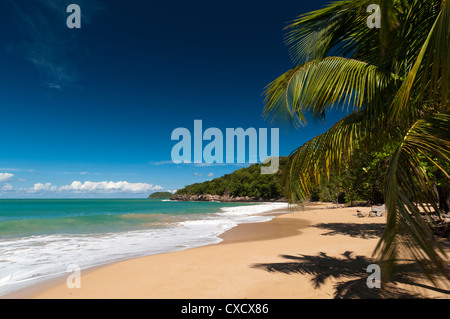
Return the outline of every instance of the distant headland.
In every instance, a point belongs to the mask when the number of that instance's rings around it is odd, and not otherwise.
[[[148,199],[170,199],[173,194],[169,192],[156,192],[149,195]]]
[[[231,173],[215,179],[201,183],[197,183],[190,185],[178,190],[171,196],[171,200],[190,201],[208,201],[231,202],[267,202],[284,201],[284,194],[282,184],[282,171],[287,161],[287,157],[279,157],[280,166],[278,171],[274,174],[261,174],[261,164],[253,164],[248,167],[239,169]]]

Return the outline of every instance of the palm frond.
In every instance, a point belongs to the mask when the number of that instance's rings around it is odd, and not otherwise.
[[[433,281],[431,266],[435,267],[440,273],[449,278],[443,258],[445,254],[433,235],[430,226],[424,221],[432,211],[439,212],[438,205],[438,199],[433,189],[433,184],[429,179],[418,154],[425,155],[429,165],[437,167],[449,178],[449,174],[431,158],[439,158],[445,161],[449,161],[450,151],[450,143],[448,139],[450,135],[450,116],[445,114],[436,114],[427,118],[421,119],[414,123],[393,155],[389,164],[386,180],[386,188],[385,192],[387,213],[388,212],[386,229],[375,251],[379,254],[388,279],[401,258],[415,259],[429,279]],[[429,222],[433,221],[428,217]]]
[[[300,16],[287,25],[286,41],[290,54],[295,64],[299,64],[333,55],[356,59],[379,67],[396,74],[402,78],[407,75],[423,44],[440,11],[442,0],[413,1],[393,0],[349,0],[345,1],[335,1],[323,8]],[[369,4],[378,4],[381,8],[381,29],[371,29],[367,27],[368,14],[366,10]]]
[[[450,1],[443,1],[440,12],[435,21],[424,42],[412,68],[406,78],[393,100],[390,110],[390,115],[393,120],[399,120],[407,118],[416,118],[419,110],[414,102],[428,98],[430,100],[441,105],[441,110],[448,109],[450,94]]]
[[[385,264],[383,268],[390,275],[402,257],[415,259],[432,281],[430,265],[436,268],[448,278],[443,259],[444,253],[431,233],[432,221],[430,213],[439,212],[438,199],[433,189],[433,182],[427,174],[426,167],[430,167],[439,172],[440,176],[450,177],[443,164],[450,162],[449,128],[450,74],[450,0],[346,0],[334,2],[322,9],[300,16],[288,25],[286,40],[296,66],[268,85],[265,90],[265,117],[296,125],[305,124],[305,112],[310,112],[317,118],[324,118],[326,110],[339,107],[352,111],[350,115],[339,121],[327,132],[314,138],[292,152],[289,158],[289,169],[285,178],[288,197],[293,202],[305,200],[313,188],[334,171],[351,164],[354,150],[366,147],[369,151],[380,134],[395,135],[393,146],[399,145],[391,157],[385,179],[385,196],[388,213],[387,227],[376,249]],[[382,12],[382,30],[369,29],[366,24],[366,6],[373,3],[380,4]]]
[[[339,121],[331,128],[326,132],[314,138],[292,152],[289,157],[289,169],[286,173],[285,178],[286,196],[291,203],[302,203],[310,194],[314,187],[330,177],[330,172],[335,172],[339,174],[341,168],[351,163],[354,151],[358,148],[364,149],[369,149],[374,146],[373,140],[382,140],[379,136],[387,134],[379,130],[380,125],[384,122],[384,118],[378,118],[368,115],[364,109],[350,114]],[[390,134],[395,134],[395,128]],[[383,136],[383,140],[388,137]]]
[[[362,0],[358,1],[352,0],[345,0],[343,1],[335,1],[321,9],[301,15],[294,20],[290,22],[286,28],[287,32],[285,40],[294,63],[302,63],[313,60],[325,58],[332,50],[350,51],[354,50],[354,46],[350,44],[357,38],[367,37],[371,32],[367,27],[367,16],[366,9],[367,5],[373,3],[373,1]]]
[[[385,107],[386,98],[393,95],[399,82],[396,76],[375,66],[356,60],[339,57],[328,57],[323,59],[311,61],[298,66],[290,70],[268,85],[264,93],[266,97],[265,102],[264,116],[278,120],[284,124],[290,119],[293,124],[305,124],[304,112],[309,111],[317,118],[323,117],[325,110],[340,107],[358,111],[364,107],[371,107],[367,110],[374,116],[381,115]]]

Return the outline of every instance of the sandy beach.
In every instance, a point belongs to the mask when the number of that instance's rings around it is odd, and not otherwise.
[[[370,207],[331,208],[332,204],[320,203],[308,205],[305,210],[280,213],[272,220],[264,223],[242,224],[221,235],[223,241],[217,244],[128,260],[81,272],[81,288],[67,288],[65,278],[4,297],[9,298],[119,298],[204,299],[241,298],[260,299],[375,298],[404,298],[414,297],[448,299],[450,295],[448,283],[436,288],[427,282],[418,279],[416,274],[404,274],[397,279],[396,285],[385,285],[380,289],[367,287],[368,274],[365,269],[373,263],[372,254],[384,227],[386,217],[360,218],[355,216],[357,209],[367,213]]]

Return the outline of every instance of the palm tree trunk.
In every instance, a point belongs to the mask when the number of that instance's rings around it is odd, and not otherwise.
[[[435,191],[437,195],[438,199],[439,209],[441,213],[445,214],[449,213],[450,203],[450,190],[448,181],[444,175],[439,170],[436,174],[437,180],[443,181],[438,185],[435,185]]]
[[[449,212],[450,202],[450,193],[448,187],[444,186],[436,186],[437,193],[438,195],[439,205],[439,209],[441,212],[442,213],[446,214]]]

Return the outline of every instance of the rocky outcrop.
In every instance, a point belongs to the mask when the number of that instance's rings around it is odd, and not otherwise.
[[[276,199],[270,199],[254,198],[247,196],[231,196],[227,195],[219,196],[221,195],[199,194],[192,195],[184,194],[175,194],[170,198],[171,200],[188,201],[206,201],[229,202],[282,202],[286,201],[282,198]]]

